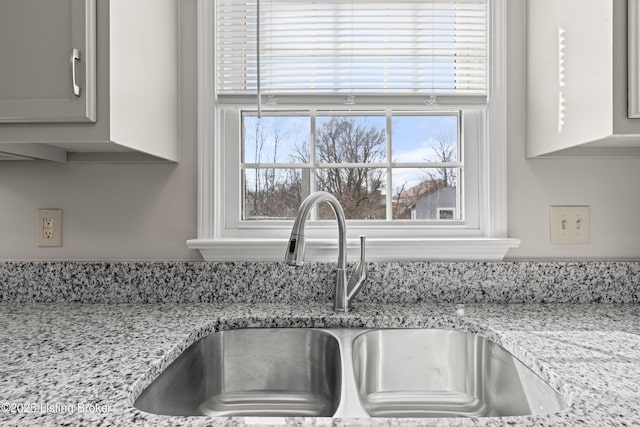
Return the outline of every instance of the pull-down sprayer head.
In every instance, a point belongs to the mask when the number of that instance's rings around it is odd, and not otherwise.
[[[286,254],[285,255],[285,261],[288,265],[297,266],[301,266],[304,264],[304,260],[305,238],[303,234],[294,234],[292,231],[289,241]]]

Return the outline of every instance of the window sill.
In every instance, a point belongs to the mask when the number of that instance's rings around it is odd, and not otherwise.
[[[420,239],[367,239],[366,250],[367,261],[460,261],[465,260],[488,261],[498,261],[503,259],[509,249],[518,247],[521,240],[510,238],[442,238]],[[187,241],[188,248],[199,250],[206,261],[283,261],[288,241],[284,239],[194,239]],[[334,262],[337,258],[337,241],[332,240],[310,239],[307,243],[305,260],[309,261],[326,262]],[[348,260],[356,260],[359,255],[359,244],[357,239],[348,240]]]

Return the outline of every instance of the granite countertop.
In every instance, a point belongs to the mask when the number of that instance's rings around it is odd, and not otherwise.
[[[455,304],[360,305],[349,315],[335,314],[326,303],[294,304],[92,304],[70,303],[7,303],[0,304],[0,424],[15,425],[331,425],[463,425],[467,426],[528,425],[634,425],[640,412],[640,304],[466,304],[464,316],[457,316]],[[131,404],[141,390],[185,348],[199,338],[217,330],[251,326],[278,327],[419,327],[452,328],[476,332],[488,336],[504,346],[561,392],[572,406],[559,414],[525,417],[450,419],[227,418],[158,416],[138,411]]]

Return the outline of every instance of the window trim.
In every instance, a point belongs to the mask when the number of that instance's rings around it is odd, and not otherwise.
[[[487,116],[486,143],[480,154],[479,178],[484,181],[479,194],[479,231],[456,236],[444,226],[430,237],[391,237],[367,238],[367,260],[372,261],[478,260],[502,260],[509,249],[519,246],[520,240],[507,237],[507,152],[506,25],[507,0],[490,0],[492,4],[490,18],[491,45],[489,85],[489,105],[486,112]],[[212,76],[214,71],[214,30],[213,26],[214,0],[198,0],[198,205],[197,238],[187,241],[188,248],[199,250],[205,260],[226,261],[279,261],[283,259],[287,238],[272,238],[230,237],[225,234],[223,196],[224,168],[216,167],[216,161],[223,153],[223,144],[210,143],[215,138],[220,138],[222,130],[216,121],[215,86]],[[336,261],[337,239],[309,239],[307,244],[306,259],[310,261]],[[355,259],[358,252],[358,244],[354,238],[348,241],[349,259]]]

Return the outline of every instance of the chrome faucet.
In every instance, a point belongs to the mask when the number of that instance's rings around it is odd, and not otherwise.
[[[338,200],[330,193],[319,191],[311,194],[302,202],[295,219],[285,256],[286,264],[297,266],[302,266],[304,262],[305,238],[304,232],[307,218],[313,206],[323,201],[329,203],[335,214],[338,224],[338,267],[335,288],[334,311],[347,313],[351,307],[351,301],[359,291],[367,278],[367,268],[365,258],[365,236],[360,236],[360,260],[349,279],[348,277],[346,247],[346,222],[344,212]]]

